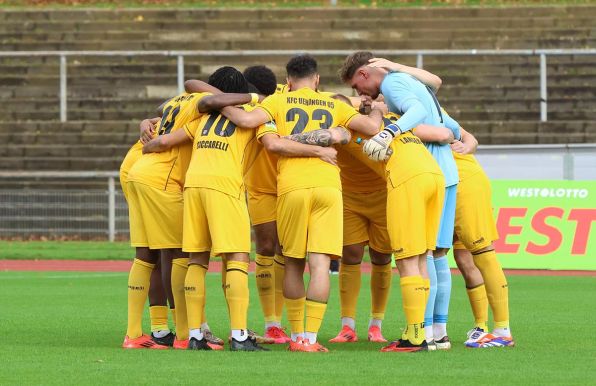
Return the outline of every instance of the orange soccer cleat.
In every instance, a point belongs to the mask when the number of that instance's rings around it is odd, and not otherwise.
[[[328,352],[328,349],[316,342],[312,344],[307,340],[302,338],[298,338],[297,341],[291,341],[287,351],[302,352]]]
[[[268,328],[267,328],[264,335],[265,338],[273,339],[273,343],[276,344],[282,344],[289,343],[291,340],[285,332],[284,329],[277,326],[272,326]]]
[[[181,340],[175,339],[172,347],[175,349],[180,349],[184,350],[188,349],[188,345],[189,341],[188,339],[184,340]]]
[[[127,336],[126,335],[123,343],[122,347],[126,349],[168,349],[168,347],[155,343],[150,336],[146,335],[140,335],[142,336],[132,339]]]
[[[336,337],[329,340],[329,342],[334,343],[342,343],[357,342],[358,340],[355,330],[346,325],[344,325],[339,333]]]
[[[399,339],[399,340],[392,342],[387,346],[384,347],[379,351],[384,352],[411,352],[428,351],[428,346],[426,341],[423,341],[420,345],[416,345],[412,344],[409,340]]]
[[[381,330],[378,326],[371,326],[368,331],[368,341],[372,342],[383,343],[384,343],[388,341],[383,337]]]

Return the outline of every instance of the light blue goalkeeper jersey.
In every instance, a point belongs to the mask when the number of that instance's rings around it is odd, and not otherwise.
[[[380,90],[390,111],[402,116],[395,123],[402,132],[409,131],[421,123],[442,127],[447,127],[439,104],[433,92],[418,80],[407,74],[403,73],[391,72],[384,79],[381,84]],[[449,144],[424,143],[440,166],[446,181],[446,187],[456,185],[459,179],[456,165]],[[461,139],[459,125],[450,127],[456,139]]]

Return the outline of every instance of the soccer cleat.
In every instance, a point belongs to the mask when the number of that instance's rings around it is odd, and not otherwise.
[[[213,349],[212,348],[204,337],[202,338],[204,339],[199,340],[193,337],[191,337],[188,342],[187,350],[208,351],[212,351]]]
[[[146,335],[142,335],[137,338],[131,339],[126,335],[123,343],[122,347],[126,349],[141,349],[145,348],[150,349],[168,349],[168,346],[161,345],[154,342],[150,336]]]
[[[347,325],[344,325],[339,333],[336,337],[329,340],[330,343],[342,343],[357,342],[358,340],[357,336],[354,330]]]
[[[291,341],[288,347],[288,351],[299,352],[328,352],[328,349],[321,345],[316,341],[315,344],[311,344],[307,339],[299,338],[295,341]]]
[[[437,346],[435,341],[434,339],[430,341],[427,341],[427,350],[430,351],[435,351],[437,350]]]
[[[423,341],[421,344],[417,345],[412,344],[409,340],[399,339],[399,340],[392,342],[387,346],[382,348],[380,351],[383,352],[411,352],[428,351],[428,345],[426,341]]]
[[[371,326],[368,331],[368,341],[372,342],[383,343],[387,342],[387,340],[382,335],[380,327],[376,326]]]
[[[326,347],[322,346],[319,342],[314,342],[316,343],[309,343],[308,345],[312,348],[314,352],[329,352],[329,351]]]
[[[486,333],[483,328],[476,327],[467,332],[467,339],[464,343],[465,346],[468,346],[469,344],[476,343],[479,339],[483,338]]]
[[[205,329],[201,331],[203,331],[203,335],[207,342],[213,345],[223,346],[224,344],[224,340],[216,336],[208,329]]]
[[[267,348],[263,347],[258,344],[254,336],[249,335],[246,340],[242,341],[238,341],[233,338],[231,339],[230,348],[231,351],[271,351]]]
[[[448,336],[446,334],[445,336],[438,340],[436,338],[434,341],[436,345],[436,349],[439,350],[448,350],[451,348],[451,344]]]
[[[515,343],[511,337],[505,337],[497,336],[490,334],[486,334],[476,342],[472,343],[466,345],[466,347],[473,348],[483,348],[504,347],[514,347]]]
[[[162,337],[156,337],[153,333],[152,331],[151,335],[151,339],[156,343],[160,345],[171,347],[172,347],[175,339],[175,334],[174,334],[170,331],[168,334]]]
[[[184,340],[181,340],[175,339],[173,343],[173,348],[176,349],[180,349],[184,350],[188,349],[189,341],[188,339]]]
[[[283,344],[288,343],[292,340],[288,337],[283,328],[281,328],[277,326],[271,326],[266,329],[264,336],[264,338],[272,339],[273,340],[272,344]]]

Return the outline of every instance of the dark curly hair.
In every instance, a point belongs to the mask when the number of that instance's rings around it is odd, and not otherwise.
[[[248,67],[244,70],[243,74],[246,80],[251,84],[255,86],[260,94],[267,95],[271,95],[275,93],[277,85],[277,80],[275,75],[272,70],[267,67],[263,65],[257,65]]]
[[[241,72],[235,68],[230,66],[225,66],[218,69],[209,77],[208,82],[211,86],[215,87],[225,93],[248,93],[249,91],[248,83]]]
[[[316,60],[311,56],[307,54],[303,54],[295,56],[289,60],[286,66],[286,69],[288,77],[293,78],[299,79],[306,78],[313,75],[318,73]]]

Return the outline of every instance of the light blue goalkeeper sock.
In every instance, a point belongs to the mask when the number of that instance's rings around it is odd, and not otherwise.
[[[427,341],[432,340],[432,334],[433,316],[435,304],[435,300],[437,295],[437,272],[436,274],[434,259],[432,255],[427,256],[427,270],[429,275],[430,283],[430,289],[428,299],[425,310],[425,317],[424,322],[425,330]]]
[[[436,270],[437,280],[437,291],[433,316],[433,320],[436,325],[434,337],[439,339],[446,335],[446,325],[448,318],[448,312],[451,292],[452,282],[451,274],[446,256],[442,256],[442,257],[434,259],[434,265]]]

